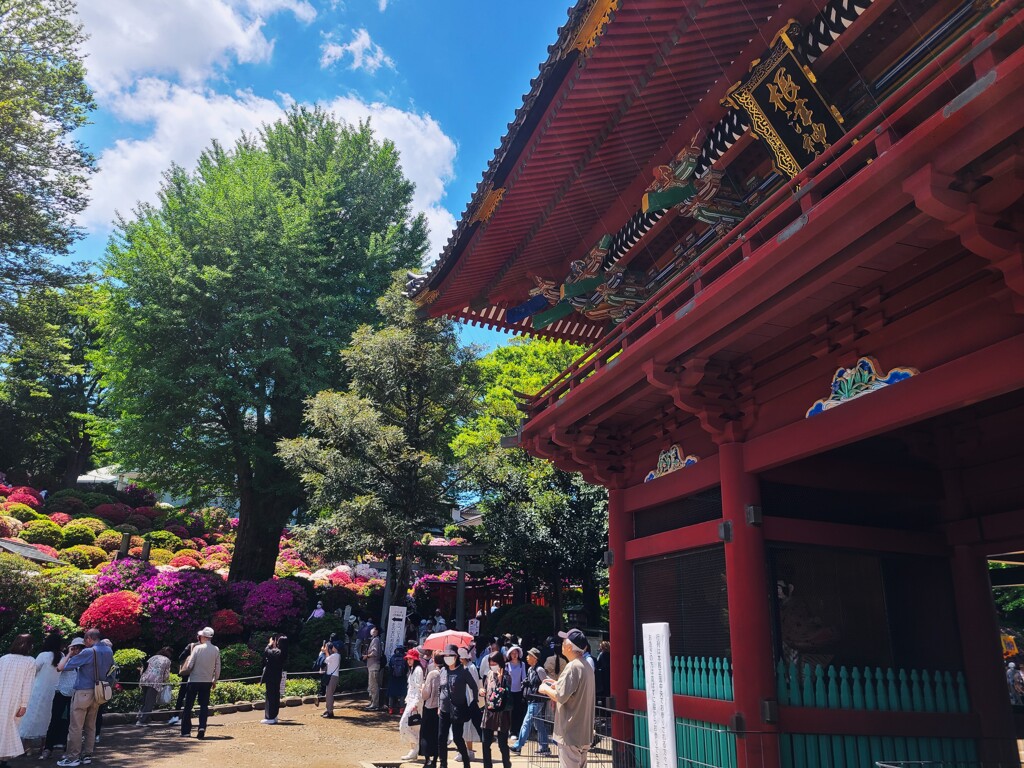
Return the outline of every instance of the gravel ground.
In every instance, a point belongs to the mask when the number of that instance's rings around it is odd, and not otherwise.
[[[409,750],[398,736],[398,718],[364,712],[365,698],[349,702],[341,700],[335,706],[335,720],[322,719],[323,706],[282,707],[278,726],[261,726],[262,711],[210,717],[206,740],[180,737],[178,728],[161,725],[143,728],[131,726],[111,726],[104,729],[102,740],[94,755],[93,765],[115,768],[168,768],[204,766],[258,768],[294,767],[311,768],[336,768],[356,766],[363,761],[396,761]],[[23,768],[55,765],[56,760],[40,761],[33,756],[11,760],[12,767]]]

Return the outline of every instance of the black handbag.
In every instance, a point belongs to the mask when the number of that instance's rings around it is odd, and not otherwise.
[[[413,726],[420,725],[422,721],[422,716],[417,712],[410,715],[408,719],[408,725]]]

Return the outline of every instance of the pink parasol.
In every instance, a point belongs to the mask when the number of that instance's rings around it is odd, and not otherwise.
[[[447,645],[455,645],[458,647],[468,647],[474,643],[475,639],[473,635],[465,632],[453,630],[446,630],[446,631],[435,633],[428,636],[423,643],[421,647],[424,649],[436,651],[444,651]]]

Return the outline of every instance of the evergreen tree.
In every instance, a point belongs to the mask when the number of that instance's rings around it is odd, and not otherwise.
[[[395,270],[420,264],[427,245],[424,217],[410,215],[413,185],[404,178],[393,143],[376,141],[369,125],[347,126],[320,111],[296,108],[284,119],[264,129],[258,137],[244,137],[229,150],[215,144],[203,154],[194,173],[175,166],[166,174],[157,205],[141,205],[132,219],[121,221],[105,262],[110,298],[102,319],[103,351],[100,361],[109,390],[110,419],[106,427],[115,459],[165,490],[200,500],[222,494],[238,498],[240,519],[230,579],[263,580],[273,576],[280,530],[303,500],[301,485],[276,456],[277,442],[301,433],[304,400],[340,382],[344,372],[339,354],[357,327],[380,320],[373,300],[384,292]]]

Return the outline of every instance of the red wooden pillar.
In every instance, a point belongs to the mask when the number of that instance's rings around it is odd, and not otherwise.
[[[769,587],[766,551],[761,525],[748,523],[746,510],[749,505],[760,505],[758,478],[745,470],[743,462],[743,443],[732,442],[719,445],[719,454],[723,515],[724,521],[731,526],[731,539],[725,545],[728,602],[732,657],[734,697],[737,714],[742,716],[742,729],[751,733],[737,738],[737,752],[740,768],[776,768],[779,764],[778,738],[775,725],[763,722],[763,702],[777,699],[771,632],[770,600],[774,599],[774,591]]]
[[[610,672],[611,693],[614,698],[615,709],[627,710],[628,690],[632,687],[632,660],[634,653],[635,624],[633,582],[633,571],[630,563],[626,558],[626,543],[632,536],[631,516],[624,510],[624,490],[612,488],[609,492],[609,547],[613,559],[609,571],[609,623],[612,660]],[[613,716],[612,721],[613,737],[625,741],[632,740],[632,719],[622,716]]]
[[[988,576],[986,559],[968,546],[958,545],[953,547],[952,568],[955,602],[959,621],[965,674],[972,711],[979,715],[982,741],[979,745],[979,760],[1016,765],[1018,760],[1012,712],[1010,707],[1001,650],[999,623]]]

